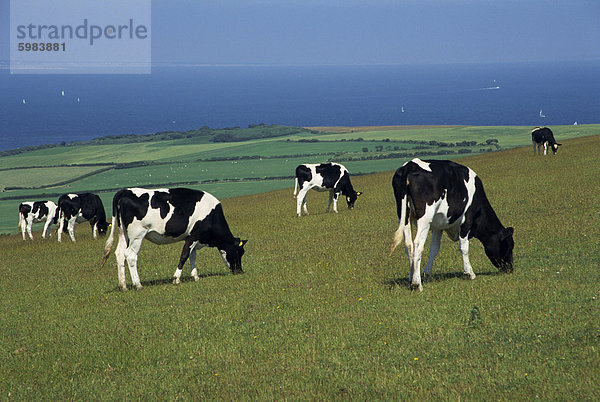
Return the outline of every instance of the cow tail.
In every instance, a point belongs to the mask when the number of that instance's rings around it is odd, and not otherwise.
[[[298,186],[298,179],[296,176],[295,180],[295,184],[294,189],[293,198],[296,198],[297,194]]]
[[[58,207],[57,207],[54,214],[52,221],[53,224],[58,224],[59,213],[60,211]]]
[[[119,203],[121,190],[113,198],[111,228],[110,233],[105,244],[104,254],[100,268],[102,269],[110,255],[114,241],[114,237],[115,227],[120,226],[120,212],[118,204]]]
[[[114,240],[114,232],[117,220],[115,216],[113,216],[112,219],[111,230],[106,242],[105,245],[104,255],[102,261],[100,268],[101,269],[102,269],[107,260],[111,253]]]
[[[392,255],[397,247],[404,239],[404,234],[407,222],[408,199],[407,178],[408,173],[406,169],[400,168],[394,176],[393,183],[394,192],[397,204],[399,219],[399,224],[398,228],[395,232],[389,255]]]

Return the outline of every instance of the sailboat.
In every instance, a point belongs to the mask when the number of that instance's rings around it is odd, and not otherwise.
[[[544,118],[547,116],[544,114],[543,115],[543,111],[541,108],[539,112],[539,117]]]
[[[26,104],[27,103],[24,97],[22,100],[23,105],[24,104]]]
[[[405,111],[404,107],[402,106],[401,108],[401,112],[404,113]]]
[[[61,90],[61,95],[64,96],[65,96],[65,94],[64,90]]]
[[[80,102],[80,98],[78,96],[77,98],[77,102],[79,103]]]

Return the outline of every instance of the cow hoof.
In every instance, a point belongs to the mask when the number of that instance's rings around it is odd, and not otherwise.
[[[144,287],[140,284],[136,284],[138,285],[135,285],[136,290],[140,290]]]
[[[197,275],[193,277],[195,282],[198,282],[200,280],[199,275],[198,277]]]
[[[423,288],[421,283],[415,284],[417,283],[412,283],[411,285],[411,289],[414,290],[419,290],[417,291],[422,292]]]
[[[126,291],[128,290],[126,285],[122,285],[121,287],[121,291],[125,292]]]
[[[470,280],[474,280],[476,277],[477,276],[473,273],[469,273],[471,274],[466,274],[468,279]]]
[[[180,283],[180,278],[174,278],[173,280],[173,284],[175,285],[179,285]]]

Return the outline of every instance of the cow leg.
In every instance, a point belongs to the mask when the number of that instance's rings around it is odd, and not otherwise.
[[[47,232],[52,220],[51,221],[51,217],[49,218],[48,218],[46,222],[43,231],[42,236],[45,240]]]
[[[417,232],[415,238],[413,262],[413,273],[411,283],[412,288],[415,288],[422,292],[421,274],[420,271],[420,267],[422,255],[427,237],[430,227],[430,219],[426,216],[417,222]]]
[[[27,232],[30,239],[33,240],[32,232],[33,218],[29,219],[27,219],[26,224],[27,228]]]
[[[334,193],[333,196],[333,209],[335,213],[338,213],[337,205],[339,193]]]
[[[438,253],[440,249],[441,242],[442,232],[441,230],[437,230],[433,229],[432,232],[429,252],[428,259],[426,266],[424,270],[424,276],[426,281],[430,279],[432,272],[432,268],[434,260]]]
[[[534,141],[533,143],[533,153],[535,157],[536,155],[536,145]]]
[[[74,234],[74,228],[76,221],[76,216],[73,216],[68,222],[67,229],[70,237],[73,242],[76,242]]]
[[[96,239],[97,239],[98,231],[97,222],[93,224],[93,238]]]
[[[138,290],[142,288],[140,280],[137,269],[137,260],[139,251],[141,247],[142,241],[146,233],[143,233],[143,236],[138,237],[131,239],[129,245],[125,250],[125,257],[127,261],[129,268],[130,274],[133,284]]]
[[[182,272],[183,266],[190,256],[191,252],[194,252],[192,247],[194,246],[195,241],[188,237],[185,242],[182,250],[179,263],[173,276],[173,284],[180,284],[180,279]],[[193,258],[195,259],[195,254]],[[195,260],[194,262],[195,265]]]
[[[297,205],[297,216],[300,217],[301,215],[301,210],[303,207],[305,214],[308,214],[306,202],[306,197],[308,190],[309,192],[310,187],[305,187],[303,186],[300,190],[296,199]]]
[[[545,141],[543,145],[544,151],[544,155],[547,155],[547,151],[548,143],[546,142]]]
[[[57,233],[58,242],[60,243],[62,239],[62,235],[64,226],[64,213],[61,212],[59,216],[59,221]]]
[[[460,237],[459,242],[460,240],[460,248],[462,256],[463,262],[463,270],[464,274],[469,276],[469,279],[475,279],[476,275],[474,273],[468,256],[469,250],[469,241],[468,236],[464,237]]]
[[[118,275],[119,285],[123,291],[127,290],[126,284],[125,269],[125,258],[126,240],[124,232],[121,227],[120,229],[119,227],[118,242],[115,253],[117,264],[117,269]]]
[[[405,253],[406,252],[409,263],[409,280],[412,284],[412,280],[414,272],[413,266],[414,256],[414,245],[412,235],[412,231],[411,226],[409,220],[409,224],[404,226]]]
[[[330,192],[329,190],[329,194],[328,205],[326,211],[327,212],[331,211],[330,210],[330,208],[334,198],[334,193],[332,189]],[[335,208],[336,210],[335,203],[334,205],[334,210],[336,213]]]
[[[26,227],[27,223],[24,217],[19,218],[21,219],[20,223],[22,235],[23,241],[27,240],[26,239]]]
[[[191,250],[189,258],[191,270],[191,275],[194,279],[195,281],[199,281],[199,279],[195,263],[196,257],[196,252],[204,247],[205,246],[197,243],[199,242],[195,242],[191,247]]]

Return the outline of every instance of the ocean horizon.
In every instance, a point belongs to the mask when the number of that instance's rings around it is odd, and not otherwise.
[[[214,65],[155,64],[148,75],[114,75],[10,74],[8,69],[0,69],[0,87],[4,90],[0,100],[0,151],[28,146],[87,140],[105,135],[154,133],[164,131],[185,131],[207,126],[212,128],[241,127],[260,123],[299,126],[468,125],[492,126],[505,125],[544,126],[600,123],[600,61],[580,62],[428,65],[341,65],[323,66],[301,65]]]

